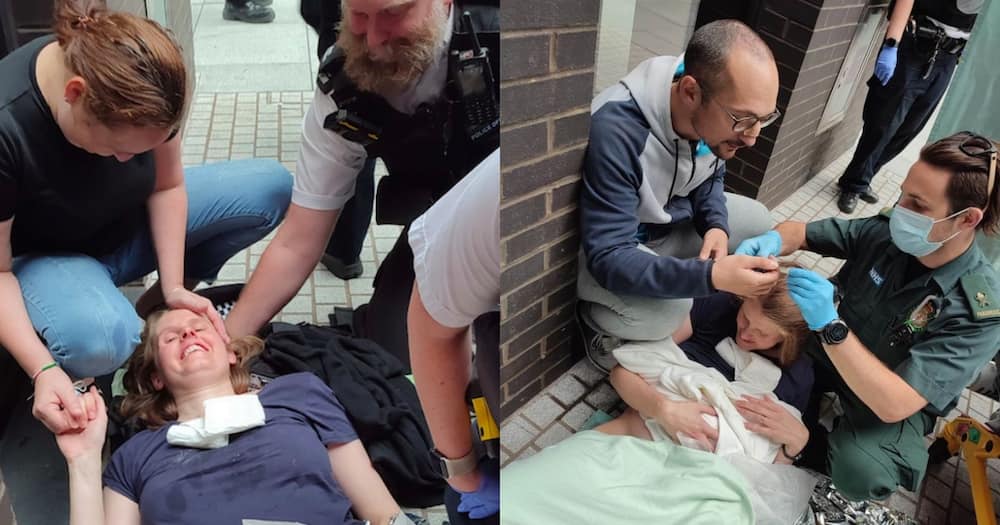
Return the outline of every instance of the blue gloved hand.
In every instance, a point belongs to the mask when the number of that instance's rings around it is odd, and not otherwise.
[[[834,286],[829,280],[810,270],[798,268],[793,268],[788,271],[787,284],[790,296],[799,308],[809,328],[814,331],[821,329],[839,317],[834,305]]]
[[[782,242],[780,234],[774,230],[770,230],[764,234],[744,240],[737,248],[734,253],[736,255],[746,255],[762,257],[775,256],[779,255],[781,250]]]
[[[875,75],[884,87],[892,77],[897,64],[898,47],[891,47],[883,45],[877,59],[875,70]]]
[[[458,512],[467,512],[472,519],[482,519],[498,513],[500,509],[500,497],[499,472],[489,468],[482,468],[485,462],[480,464],[481,477],[479,486],[475,492],[460,492],[460,501],[458,507]]]

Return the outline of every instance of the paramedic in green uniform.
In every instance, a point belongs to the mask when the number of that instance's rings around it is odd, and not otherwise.
[[[936,416],[947,415],[977,370],[997,352],[1000,335],[1000,279],[973,240],[977,229],[994,235],[1000,227],[996,189],[996,144],[987,139],[964,131],[926,146],[902,183],[900,199],[892,210],[870,218],[850,220],[831,218],[808,223],[784,222],[771,231],[741,243],[736,253],[764,256],[791,253],[800,249],[847,260],[836,277],[842,298],[837,309],[834,304],[834,284],[810,270],[791,269],[788,278],[789,292],[817,337],[805,350],[815,359],[817,384],[823,377],[840,399],[844,411],[828,436],[827,466],[836,487],[849,499],[885,499],[899,486],[915,491],[923,477],[927,463],[924,436],[932,431]]]

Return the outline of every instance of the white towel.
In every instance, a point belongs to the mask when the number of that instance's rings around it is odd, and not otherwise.
[[[658,341],[628,343],[614,350],[615,357],[623,367],[639,375],[662,394],[673,400],[697,401],[713,406],[718,416],[703,415],[706,421],[720,432],[714,453],[721,456],[740,454],[768,463],[773,462],[780,446],[763,436],[746,430],[743,419],[732,402],[744,395],[768,395],[796,417],[800,418],[799,410],[775,398],[772,392],[781,376],[780,369],[764,357],[739,349],[731,339],[722,340],[717,347],[720,355],[734,366],[736,380],[730,383],[719,371],[690,360],[670,338]],[[671,439],[665,430],[652,418],[646,417],[647,426],[656,440]],[[693,448],[701,448],[694,439],[681,435],[679,439],[680,444]]]
[[[265,424],[265,416],[263,408],[256,394],[243,394],[209,399],[203,402],[204,410],[204,417],[175,424],[168,429],[167,440],[171,445],[205,449],[212,449],[224,447],[229,444],[229,435],[242,432]]]

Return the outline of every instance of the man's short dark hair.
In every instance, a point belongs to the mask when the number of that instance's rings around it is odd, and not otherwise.
[[[698,82],[706,96],[720,90],[726,74],[727,59],[733,49],[737,46],[741,49],[748,52],[755,58],[774,62],[773,53],[759,35],[743,22],[731,19],[725,19],[712,22],[697,29],[693,34],[686,48],[684,57],[685,73],[695,78]]]
[[[962,151],[960,145],[974,136],[969,132],[963,131],[941,139],[921,149],[919,159],[929,164],[952,173],[945,191],[949,202],[949,214],[973,207],[983,209],[985,215],[977,228],[989,235],[997,235],[1000,231],[1000,192],[994,187],[992,193],[988,195],[988,180],[990,161],[988,154],[972,156]]]

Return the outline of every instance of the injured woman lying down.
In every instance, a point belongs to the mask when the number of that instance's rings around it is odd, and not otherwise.
[[[596,523],[792,523],[791,515],[804,512],[814,479],[787,464],[804,449],[809,434],[801,419],[814,380],[810,358],[799,354],[809,329],[788,293],[784,274],[770,292],[760,297],[740,298],[724,293],[694,299],[690,315],[681,322],[670,340],[628,343],[613,351],[620,365],[611,372],[611,383],[629,406],[621,416],[590,431],[584,431],[523,460],[511,463],[501,474],[504,524]]]
[[[117,448],[101,476],[101,456],[107,423],[103,400],[95,389],[83,395],[90,421],[82,433],[57,435],[57,442],[69,466],[71,525],[208,524],[361,524],[368,520],[373,524],[409,523],[372,466],[343,409],[331,390],[312,373],[287,374],[272,381],[256,394],[247,393],[249,381],[247,361],[264,346],[258,338],[245,338],[226,344],[207,318],[186,309],[153,313],[147,321],[140,345],[130,360],[125,378],[128,394],[121,409],[125,416],[137,415],[148,427]]]

